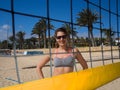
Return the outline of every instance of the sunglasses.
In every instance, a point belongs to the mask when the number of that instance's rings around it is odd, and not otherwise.
[[[65,35],[61,36],[56,36],[56,39],[62,39],[60,38],[65,39],[66,39],[67,36]]]

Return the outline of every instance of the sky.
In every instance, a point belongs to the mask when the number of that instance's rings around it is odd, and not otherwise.
[[[42,17],[47,17],[47,5],[46,1],[48,0],[14,0],[14,11],[17,12],[28,14],[30,14]],[[60,20],[64,21],[69,22],[71,21],[70,10],[70,0],[49,0],[49,17],[52,19]],[[11,13],[7,12],[1,11],[1,9],[11,10],[11,6],[10,1],[12,0],[0,0],[0,41],[5,40],[7,40],[7,36],[8,37],[12,35],[12,18]],[[15,14],[15,30],[16,34],[18,31],[23,31],[26,33],[25,38],[31,38],[29,37],[34,36],[36,35],[31,35],[31,32],[35,24],[36,23],[41,19],[39,18],[31,17]],[[101,17],[102,17],[101,20],[103,24],[102,27],[105,28],[109,28],[111,24],[113,31],[117,32],[117,17],[113,14],[111,14],[111,23],[109,23],[109,13],[104,10],[102,10],[101,13],[102,14]],[[73,17],[73,22],[76,23],[77,14],[81,11],[87,7],[87,3],[83,0],[73,0],[73,7],[72,11]],[[87,32],[87,28],[83,27],[73,26],[77,29],[75,30],[79,33],[77,35],[80,37],[86,37],[88,36]],[[116,0],[110,0],[111,2],[110,6],[111,12],[116,13]],[[101,6],[107,10],[109,10],[108,0],[101,0]],[[63,23],[51,20],[51,24],[55,26],[55,29],[60,27],[64,24]],[[93,11],[97,11],[99,14],[99,8],[90,4],[89,5],[91,10]],[[100,33],[99,30],[94,29],[93,34],[94,32],[94,37],[100,37]],[[89,0],[92,2],[97,5],[99,5],[99,0]],[[100,25],[98,24],[94,24],[94,27],[100,28]],[[120,6],[119,5],[118,10],[119,16],[120,16]],[[52,29],[51,32],[51,36],[52,36],[54,32]],[[120,22],[118,24],[120,28]],[[120,0],[118,0],[119,2],[117,3],[120,3]],[[120,21],[120,17],[119,17],[119,22]]]

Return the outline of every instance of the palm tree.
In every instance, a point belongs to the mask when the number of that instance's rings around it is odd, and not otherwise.
[[[44,19],[38,20],[40,21],[36,23],[32,31],[32,34],[37,34],[39,38],[39,46],[40,44],[40,35],[42,35],[44,40],[44,48],[46,48],[46,44],[47,46],[46,41],[46,34],[48,26],[49,26],[49,29],[53,29],[55,27],[52,25],[48,25],[46,19],[42,18]],[[33,33],[34,32],[36,33]]]
[[[40,20],[42,31],[43,29],[43,33],[44,43],[44,48],[46,48],[47,43],[46,40],[47,42],[46,37],[47,29],[49,28],[50,29],[54,29],[54,26],[50,24],[51,25],[48,25],[46,19],[42,19]]]
[[[94,38],[93,33],[93,24],[95,23],[99,23],[97,21],[99,18],[99,16],[97,12],[93,12],[89,9],[83,9],[81,13],[80,11],[78,14],[77,21],[77,23],[80,27],[82,25],[83,26],[87,26],[88,28],[88,32],[90,40],[91,38],[92,46],[95,46]]]
[[[108,28],[103,28],[105,29],[101,29],[106,37],[106,44],[107,42],[110,46],[110,42],[112,42],[111,37],[115,35],[115,33],[111,31],[113,30],[110,28],[106,29]]]
[[[48,25],[47,27],[47,21],[45,19],[41,19],[40,21],[41,25],[41,29],[43,30],[43,34],[44,44],[44,48],[46,48],[46,33]]]
[[[19,45],[19,48],[22,49],[23,49],[24,40],[25,32],[19,31],[16,35],[16,39]]]
[[[42,30],[40,21],[36,23],[33,28],[31,35],[36,34],[38,36],[39,48],[41,46],[40,41],[41,37],[42,39],[43,31]]]
[[[35,45],[37,41],[38,40],[34,37],[31,37],[30,40],[33,45],[34,47]]]
[[[33,49],[34,47],[31,41],[31,39],[25,39],[24,44],[24,48],[27,49]]]

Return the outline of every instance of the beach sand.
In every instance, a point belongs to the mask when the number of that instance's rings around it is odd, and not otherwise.
[[[18,56],[17,59],[19,73],[20,77],[20,81],[23,82],[27,82],[35,80],[38,80],[39,78],[36,71],[36,68],[35,68],[37,64],[44,56],[45,55],[36,55],[34,56]],[[4,87],[13,85],[18,84],[16,70],[15,60],[14,57],[10,56],[4,57],[1,56],[0,59],[0,87]],[[92,59],[93,61],[91,65],[90,58],[90,54],[88,53],[82,53],[83,56],[87,62],[87,63],[90,69],[92,64],[92,67],[103,66],[103,61],[101,61],[102,59],[102,54],[99,52],[93,52],[95,53],[91,53]],[[97,89],[98,90],[119,90],[120,82],[120,78],[118,79],[117,79]],[[111,52],[107,51],[109,52],[104,52],[104,59],[107,58],[104,62],[105,65],[110,64],[112,63],[112,60],[108,59],[111,57]],[[49,63],[43,68],[43,72],[46,78],[49,77],[50,77],[50,68]],[[115,57],[115,58],[119,56],[119,55],[118,51],[113,51],[113,57]],[[77,70],[82,70],[82,67],[78,64],[80,63],[75,64],[77,65]],[[113,58],[113,62],[120,62],[120,59],[114,59]]]

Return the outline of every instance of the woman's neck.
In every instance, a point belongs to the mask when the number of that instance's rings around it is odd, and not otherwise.
[[[63,50],[67,50],[67,47],[65,46],[59,46],[58,49]]]

